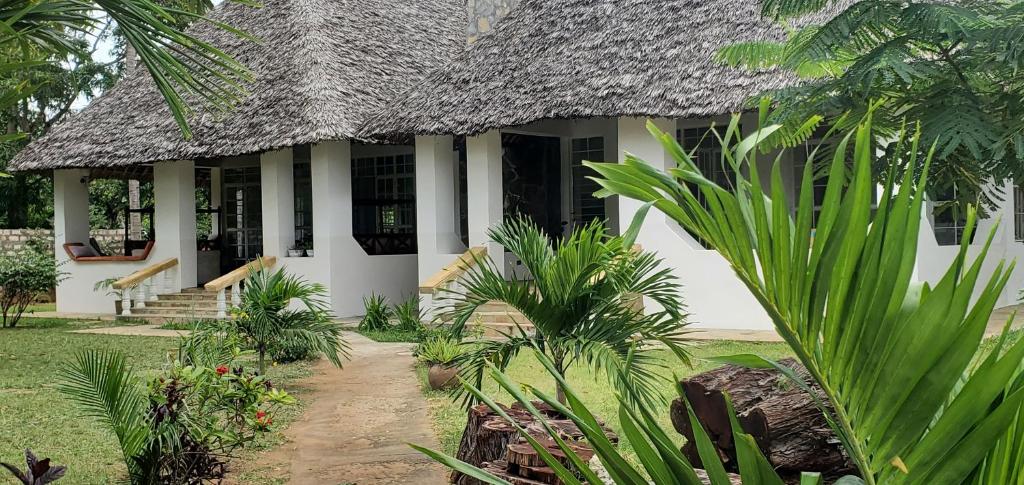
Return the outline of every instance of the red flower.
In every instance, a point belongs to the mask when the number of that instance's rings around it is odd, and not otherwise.
[[[216,368],[216,373],[220,376],[222,376],[229,372],[229,368],[225,365],[221,365]]]
[[[270,426],[273,422],[272,418],[263,410],[258,410],[256,413],[256,423],[258,428],[265,431],[269,429]]]

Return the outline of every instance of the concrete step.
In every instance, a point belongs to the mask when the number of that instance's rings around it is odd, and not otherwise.
[[[213,316],[200,318],[192,316],[184,316],[176,314],[148,313],[138,315],[133,308],[133,315],[127,316],[118,315],[115,320],[124,321],[133,321],[142,320],[151,324],[161,324],[173,322],[178,323],[178,322],[185,323],[192,322],[198,320],[214,320],[218,319]]]
[[[215,302],[217,298],[217,294],[212,292],[206,293],[184,293],[164,294],[158,295],[158,299],[169,301],[211,301]],[[232,292],[228,291],[225,294],[225,298],[230,301]]]

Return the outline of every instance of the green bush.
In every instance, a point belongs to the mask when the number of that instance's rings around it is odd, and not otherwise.
[[[48,292],[53,288],[65,277],[65,273],[61,272],[56,264],[53,256],[29,248],[12,254],[0,256],[0,311],[3,327],[12,328],[17,324],[27,307],[40,295]]]
[[[447,365],[453,363],[464,353],[464,349],[460,342],[449,337],[434,337],[426,340],[417,346],[416,353],[418,359],[422,362],[428,365]]]
[[[391,326],[390,320],[393,315],[393,312],[389,305],[385,296],[381,295],[372,294],[363,298],[365,313],[357,328],[362,331],[381,331],[389,329]]]
[[[297,341],[287,340],[272,344],[269,348],[269,354],[273,362],[282,363],[290,363],[299,361],[312,360],[318,357],[317,353],[302,341]]]
[[[422,323],[423,315],[419,307],[420,301],[418,297],[413,297],[403,302],[394,306],[394,314],[398,322],[396,329],[406,331],[420,331],[424,327]]]

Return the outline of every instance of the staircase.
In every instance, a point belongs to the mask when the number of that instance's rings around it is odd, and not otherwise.
[[[490,302],[480,306],[467,323],[467,328],[483,330],[482,338],[502,338],[506,335],[519,335],[519,329],[516,324],[529,334],[533,334],[533,325],[518,311],[501,302]]]
[[[120,315],[116,318],[120,320],[143,320],[149,323],[161,324],[171,322],[188,322],[198,320],[206,320],[217,319],[217,291],[207,290],[200,288],[189,288],[177,293],[162,294],[158,295],[156,300],[146,301],[143,308],[136,302],[132,309],[130,316]],[[230,290],[226,290],[227,301],[231,301],[231,295]]]

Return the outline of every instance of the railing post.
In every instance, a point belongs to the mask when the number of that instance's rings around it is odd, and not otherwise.
[[[164,272],[164,287],[166,292],[171,293],[176,293],[180,290],[174,288],[175,284],[174,276],[176,275],[177,270],[178,266],[175,266]]]
[[[135,309],[141,309],[146,308],[146,302],[147,298],[146,291],[146,286],[145,282],[141,282],[136,288],[136,292],[137,290]]]
[[[241,300],[240,295],[241,281],[234,283],[231,287],[231,296],[232,306],[236,307],[240,306]]]
[[[158,300],[158,294],[157,296],[158,287],[158,283],[155,281],[156,277],[148,278],[144,283],[147,287],[147,291],[148,301],[152,302]]]
[[[131,288],[122,288],[121,291],[122,307],[121,316],[131,316]]]
[[[217,294],[217,318],[226,318],[226,306],[225,289],[220,289]]]
[[[164,275],[169,270],[166,270],[163,272],[153,276],[150,280],[152,285],[152,300],[158,300],[157,296],[166,293],[164,285],[165,278]]]

